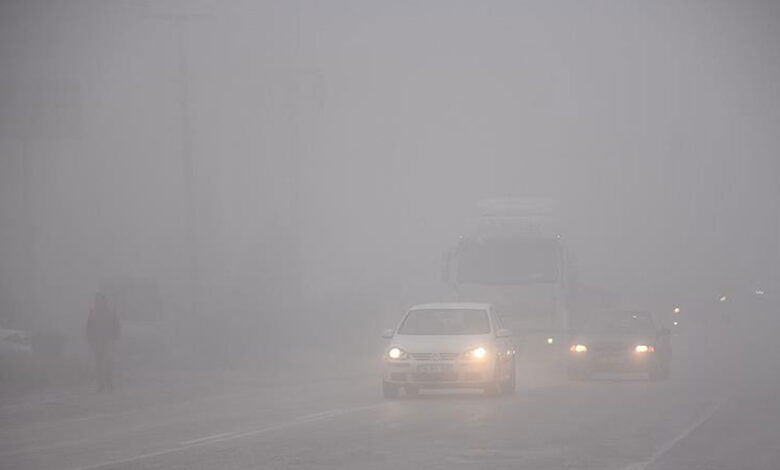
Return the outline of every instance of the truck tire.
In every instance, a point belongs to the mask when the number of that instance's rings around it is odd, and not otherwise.
[[[589,370],[584,368],[574,367],[570,367],[567,371],[568,380],[583,381],[589,380],[591,375]]]
[[[654,381],[667,380],[670,375],[670,363],[668,360],[659,363],[649,371],[649,380]]]

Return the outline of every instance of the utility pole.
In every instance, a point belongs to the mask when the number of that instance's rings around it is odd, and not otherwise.
[[[179,102],[181,159],[184,180],[185,200],[185,227],[187,232],[190,291],[190,316],[197,320],[200,316],[200,278],[199,241],[195,210],[195,184],[194,165],[192,155],[191,124],[190,119],[189,65],[187,56],[185,32],[187,18],[180,17],[173,20],[176,27],[177,50],[180,86]]]
[[[199,249],[199,242],[195,196],[195,168],[192,153],[192,143],[190,113],[189,65],[187,48],[186,31],[188,23],[194,19],[210,18],[210,15],[185,14],[162,14],[146,16],[147,18],[162,21],[167,21],[173,24],[175,29],[179,85],[178,107],[179,117],[180,158],[181,162],[185,202],[185,225],[187,244],[187,252],[189,303],[190,313],[188,319],[197,321],[200,317],[201,289]]]

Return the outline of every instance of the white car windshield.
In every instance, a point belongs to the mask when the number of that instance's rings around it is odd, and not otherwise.
[[[465,335],[486,334],[490,332],[490,325],[486,311],[474,309],[421,309],[410,311],[398,331],[402,335]]]

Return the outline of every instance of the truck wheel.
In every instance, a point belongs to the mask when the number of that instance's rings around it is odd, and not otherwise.
[[[385,399],[397,399],[399,396],[399,386],[383,381],[382,386],[383,395]]]
[[[570,380],[585,381],[590,379],[590,373],[587,369],[581,368],[569,368],[567,371],[567,375]]]
[[[670,361],[666,360],[664,364],[662,371],[661,380],[665,380],[669,379],[671,370]]]

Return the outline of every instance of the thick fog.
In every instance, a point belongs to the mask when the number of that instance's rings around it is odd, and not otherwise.
[[[573,455],[609,455],[605,460],[567,458],[542,464],[527,456],[482,455],[472,463],[481,468],[629,468],[624,448],[647,448],[635,461],[660,462],[665,441],[704,417],[709,403],[695,402],[705,388],[716,401],[757,376],[772,383],[755,389],[780,388],[762,372],[780,356],[773,346],[780,281],[780,5],[774,2],[462,1],[2,1],[0,5],[0,329],[22,331],[31,345],[29,353],[4,353],[0,400],[7,401],[0,432],[30,437],[0,447],[11,468],[89,468],[136,463],[186,469],[188,461],[146,459],[160,449],[123,443],[119,424],[107,422],[99,429],[116,435],[114,451],[87,451],[61,461],[55,452],[61,432],[44,435],[18,409],[50,406],[41,393],[63,408],[81,399],[83,413],[122,413],[167,403],[153,387],[178,395],[176,386],[226,393],[249,381],[277,386],[322,376],[344,403],[324,399],[313,413],[378,401],[386,341],[379,333],[396,326],[410,306],[424,302],[479,301],[442,279],[443,256],[472,230],[480,200],[534,197],[553,201],[558,235],[575,260],[581,303],[569,306],[582,319],[594,308],[650,310],[659,326],[670,329],[674,353],[672,379],[631,396],[691,410],[691,419],[667,424],[620,410],[628,386],[645,387],[631,379],[573,385],[531,354],[521,354],[516,400],[549,387],[583,387],[596,404],[610,427],[628,415],[639,426],[622,450],[584,450],[586,439],[555,437],[540,446],[571,446]],[[415,424],[382,407],[387,428],[356,422],[336,432],[345,440],[373,435],[363,451],[328,457],[305,437],[264,437],[247,460],[205,460],[199,468],[435,468],[424,460],[440,451],[440,442],[428,453],[392,440],[393,426],[460,439],[460,426],[436,415]],[[104,292],[123,325],[117,355],[118,392],[92,406],[93,370],[85,327],[97,293]],[[442,400],[399,402],[400,407],[478,407],[490,437],[503,423],[490,402]],[[265,396],[215,415],[291,408]],[[212,428],[199,416],[203,436],[247,431],[222,425]],[[743,468],[778,468],[774,455],[747,461]],[[187,443],[201,436],[159,430],[161,438]],[[752,422],[759,442],[777,426]],[[690,453],[697,461],[718,444],[708,441]],[[356,395],[345,375],[373,386]],[[579,429],[600,429],[594,414]],[[548,427],[562,432],[574,415]],[[274,444],[290,450],[277,461]],[[765,455],[733,443],[748,456]]]

